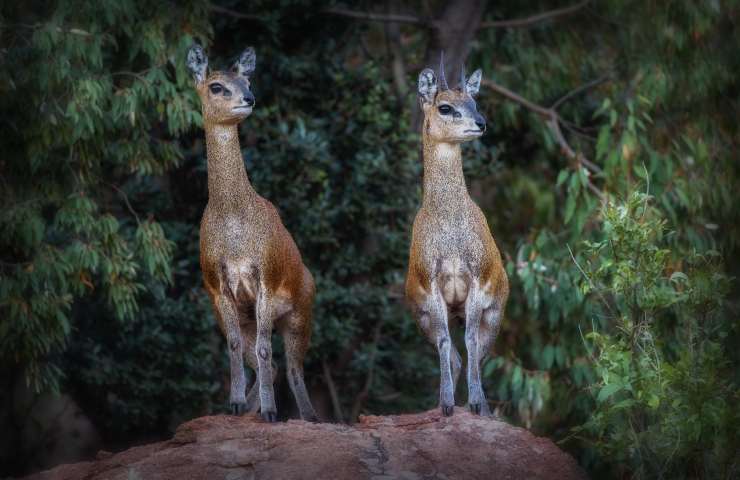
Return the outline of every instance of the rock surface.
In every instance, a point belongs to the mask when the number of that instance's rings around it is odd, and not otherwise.
[[[117,454],[101,452],[96,461],[65,465],[27,478],[37,480],[99,479],[122,480],[176,479],[181,480],[220,479],[227,480],[270,479],[390,479],[561,479],[585,479],[586,475],[571,457],[557,448],[550,440],[536,437],[527,431],[496,420],[477,417],[458,407],[453,417],[441,417],[438,411],[385,417],[365,416],[354,426],[323,423],[313,424],[300,421],[272,424],[264,423],[255,417],[212,416],[195,419],[180,426],[171,440],[133,448]]]

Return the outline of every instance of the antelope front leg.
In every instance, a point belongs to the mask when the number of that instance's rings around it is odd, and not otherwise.
[[[229,350],[231,384],[230,395],[230,400],[231,410],[233,415],[240,415],[245,412],[246,406],[245,392],[246,386],[246,380],[244,368],[242,335],[239,326],[238,316],[236,307],[231,299],[224,295],[220,295],[216,301],[217,314],[221,317],[224,328]]]
[[[481,384],[480,371],[480,329],[481,319],[483,312],[483,301],[480,289],[478,288],[477,282],[473,282],[469,291],[465,306],[466,320],[465,340],[467,353],[467,379],[469,392],[468,395],[468,402],[471,412],[478,414],[484,413],[488,410],[486,401]]]
[[[455,392],[457,387],[461,370],[462,362],[461,356],[454,344],[451,344],[451,363],[453,382],[453,392]]]
[[[251,387],[250,387],[246,396],[246,404],[245,411],[249,413],[256,413],[260,407],[259,388],[259,379],[258,368],[254,366],[255,377],[254,382]],[[273,385],[279,372],[277,364],[272,360],[272,383]],[[257,349],[256,348],[254,343],[251,348],[254,355]]]
[[[253,369],[254,373],[253,383],[249,389],[246,398],[246,404],[245,411],[251,413],[256,413],[260,406],[259,397],[258,363],[256,349],[256,321],[242,324],[242,340],[245,359],[248,365]],[[277,366],[273,360],[272,364],[273,374],[272,381],[273,385],[278,372]]]
[[[444,416],[451,416],[454,411],[454,385],[451,364],[451,353],[452,347],[449,331],[447,309],[443,299],[436,285],[436,282],[432,282],[431,288],[432,292],[429,298],[428,309],[422,315],[422,325],[427,325],[430,330],[429,336],[434,342],[439,354],[440,374],[440,408]]]
[[[447,327],[439,325],[437,328],[437,344],[440,360],[440,406],[444,416],[451,416],[454,411],[454,391],[450,360],[450,346],[451,340]]]
[[[270,300],[268,292],[262,286],[258,294],[258,299],[256,307],[256,351],[258,367],[257,374],[257,380],[259,383],[259,394],[261,415],[263,419],[269,422],[273,422],[277,421],[277,413],[275,403],[273,382],[271,337],[273,325],[273,320],[269,302]]]

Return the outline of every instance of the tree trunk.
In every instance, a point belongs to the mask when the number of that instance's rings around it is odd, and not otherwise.
[[[437,72],[440,58],[440,52],[444,51],[444,62],[447,82],[451,88],[457,85],[462,64],[466,59],[470,49],[470,43],[474,37],[481,22],[486,3],[485,0],[454,0],[447,3],[440,15],[434,17],[426,54],[425,66],[432,68]],[[416,130],[420,127],[421,113],[417,103],[412,114],[412,124]]]

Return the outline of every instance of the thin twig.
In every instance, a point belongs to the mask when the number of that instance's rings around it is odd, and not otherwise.
[[[596,172],[601,172],[601,169],[591,162],[580,152],[576,153],[570,146],[565,138],[559,125],[560,121],[559,115],[553,110],[553,115],[550,119],[546,121],[546,124],[553,134],[557,143],[561,146],[561,152],[570,159],[575,161],[578,166],[583,165],[586,169]],[[606,197],[599,189],[595,187],[591,181],[587,179],[587,188],[599,198],[602,202],[606,201]]]
[[[599,174],[603,172],[603,170],[599,166],[582,156],[581,156],[580,160],[588,169],[597,174]]]
[[[586,273],[584,270],[577,261],[572,251],[572,250],[568,244],[566,244],[566,246],[574,263],[582,274],[588,281],[590,286],[595,290],[596,290],[595,286],[590,278]]]
[[[498,20],[482,22],[478,28],[519,28],[528,27],[549,20],[551,20],[574,13],[582,8],[590,2],[590,0],[585,0],[574,5],[522,18],[505,20]],[[326,13],[363,20],[370,21],[402,23],[425,26],[441,27],[442,26],[432,21],[414,15],[402,14],[392,14],[368,12],[364,12],[343,8],[334,7],[322,10]]]
[[[93,34],[85,30],[78,28],[72,27],[74,28],[64,29],[60,27],[55,27],[53,30],[59,33],[66,33],[81,36],[88,37],[92,37]],[[23,28],[32,29],[32,30],[44,28],[48,24],[40,23],[35,24],[22,24],[10,25],[13,26],[17,26]]]
[[[344,417],[336,386],[333,380],[331,370],[326,358],[322,358],[322,363],[324,378],[327,385],[332,403],[335,418],[339,422],[344,422]]]
[[[419,17],[411,15],[401,14],[378,13],[368,12],[363,12],[342,8],[328,8],[323,10],[324,13],[358,19],[371,21],[403,23],[421,25],[426,25],[430,23]]]
[[[593,352],[589,347],[585,338],[582,332],[581,326],[579,322],[578,327],[579,333],[585,348],[587,349],[587,352],[589,356],[595,364],[597,360],[593,354]]]
[[[552,114],[551,110],[536,104],[526,99],[520,95],[488,79],[483,79],[482,84],[505,97],[546,118],[551,118]]]
[[[369,364],[365,383],[362,389],[355,399],[355,401],[351,410],[350,422],[355,422],[358,417],[363,405],[369,394],[372,384],[374,375],[375,359],[378,349],[378,344],[380,337],[381,324],[379,321],[374,330],[372,349],[368,360]]]
[[[592,143],[596,143],[598,139],[593,136],[588,134],[585,129],[577,125],[575,125],[571,122],[566,120],[561,117],[561,123],[564,128],[571,133],[578,136],[583,139],[588,141]]]
[[[605,82],[610,79],[611,74],[607,74],[584,84],[569,92],[558,99],[550,108],[554,110],[557,110],[559,106],[576,96],[585,92]]]
[[[480,29],[487,28],[517,28],[528,27],[541,22],[572,14],[576,12],[588,4],[590,0],[584,0],[577,4],[567,7],[561,8],[527,17],[517,19],[501,20],[482,22],[479,27]]]
[[[645,199],[643,207],[643,211],[640,217],[640,220],[643,220],[645,215],[647,211],[648,203],[650,195],[650,178],[648,170],[643,160],[642,165],[645,171],[646,179],[647,182]]]
[[[588,281],[590,286],[599,296],[603,302],[610,314],[614,316],[614,313],[609,303],[606,299],[601,291],[597,289],[590,277],[586,273],[580,265],[576,259],[569,245],[567,243],[566,246],[570,254],[572,260],[586,280]]]
[[[24,267],[32,264],[33,262],[32,261],[20,262],[9,262],[0,260],[0,266],[15,267]]]
[[[210,4],[209,7],[212,11],[219,13],[239,19],[252,20],[261,20],[260,16],[252,14],[247,14],[243,13],[224,7],[214,5]]]
[[[120,194],[124,201],[129,211],[135,218],[138,225],[141,225],[140,219],[138,215],[130,203],[127,195],[124,191],[114,184],[109,182],[105,182]]]
[[[139,80],[148,85],[151,85],[149,80],[142,75],[148,72],[152,69],[147,69],[141,72],[125,71],[117,71],[110,74],[112,76],[127,76],[135,78]]]

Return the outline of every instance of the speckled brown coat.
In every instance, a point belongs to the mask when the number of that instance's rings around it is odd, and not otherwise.
[[[239,145],[238,124],[251,113],[255,98],[249,90],[249,76],[254,69],[255,55],[251,48],[244,51],[233,72],[214,72],[206,77],[207,59],[200,47],[195,46],[188,55],[188,63],[196,78],[196,88],[202,103],[208,162],[208,202],[201,221],[200,238],[200,260],[206,290],[213,304],[220,327],[226,336],[230,351],[232,409],[235,414],[260,408],[263,418],[269,421],[277,420],[273,387],[275,368],[272,363],[271,333],[274,327],[282,333],[285,344],[288,379],[303,419],[315,420],[316,416],[307,394],[303,376],[303,359],[309,344],[311,329],[311,311],[315,292],[313,278],[303,263],[297,246],[283,224],[275,207],[255,191],[249,181]],[[243,359],[257,372],[257,379],[247,396]]]
[[[449,331],[451,320],[464,318],[466,331],[468,394],[469,406],[473,412],[487,414],[489,410],[480,382],[480,363],[490,351],[499,328],[509,290],[508,281],[499,252],[484,215],[468,194],[462,169],[461,143],[481,136],[485,128],[485,120],[477,111],[472,95],[477,94],[481,76],[477,70],[468,81],[463,79],[458,89],[448,89],[442,72],[439,89],[433,70],[427,69],[420,74],[419,91],[423,112],[422,135],[424,170],[423,200],[414,222],[406,283],[406,297],[414,309],[420,327],[440,353],[440,405],[445,416],[453,413],[454,393],[461,366],[461,358],[451,341]]]

